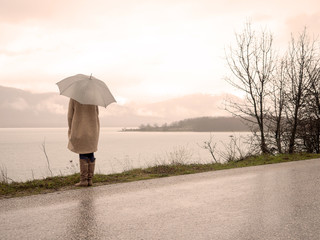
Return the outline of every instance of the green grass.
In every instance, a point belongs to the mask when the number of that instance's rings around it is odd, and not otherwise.
[[[165,165],[157,165],[152,167],[141,169],[143,168],[134,169],[120,173],[114,174],[95,174],[93,181],[95,186],[110,184],[129,182],[164,177],[196,173],[226,169],[245,167],[277,163],[302,160],[320,158],[320,154],[313,154],[301,153],[299,154],[283,154],[275,156],[269,155],[262,155],[249,157],[240,161],[231,162],[223,164],[218,163],[198,164],[183,164],[177,163]],[[14,182],[10,183],[2,182],[0,184],[0,198],[7,198],[46,193],[71,189],[75,189],[74,184],[78,182],[80,178],[80,174],[72,174],[74,175],[49,177],[44,179],[24,182]]]

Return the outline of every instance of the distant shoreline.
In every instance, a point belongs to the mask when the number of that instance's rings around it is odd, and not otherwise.
[[[201,131],[193,130],[149,130],[131,129],[124,128],[119,132],[251,132],[248,130],[236,130],[238,129],[232,130],[205,130]]]
[[[114,129],[115,132],[251,132],[248,130],[237,130],[239,129],[231,130],[207,130],[203,131],[191,130],[148,130],[141,130],[137,128],[132,128],[114,127],[102,127],[100,128],[101,130],[106,129]],[[49,129],[63,129],[67,131],[68,127],[0,127],[0,130],[31,130],[36,129],[34,130]]]
[[[145,125],[140,125],[137,129],[136,127],[132,128],[122,128],[122,132],[250,132],[250,128],[245,124],[243,123],[241,119],[233,117],[199,117],[197,118],[193,118],[181,120],[180,121],[169,124],[166,123],[160,126],[156,124],[152,125],[149,124]]]

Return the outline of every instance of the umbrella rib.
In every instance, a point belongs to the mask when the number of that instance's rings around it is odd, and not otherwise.
[[[78,80],[80,81],[75,81],[71,83],[71,84],[66,87],[65,86],[65,90],[64,88],[61,92],[60,90],[60,95],[70,88],[71,86],[83,80]]]

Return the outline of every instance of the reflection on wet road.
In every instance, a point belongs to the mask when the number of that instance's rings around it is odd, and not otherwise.
[[[295,239],[319,239],[320,233],[320,159],[288,163],[212,172],[105,186],[13,199],[0,200],[0,225],[1,239],[220,239],[250,239],[254,240]]]

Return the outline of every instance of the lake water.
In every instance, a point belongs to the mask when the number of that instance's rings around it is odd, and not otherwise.
[[[204,141],[208,141],[210,137],[210,133],[206,132],[120,132],[120,128],[102,128],[100,133],[99,148],[95,155],[96,159],[96,172],[106,174],[120,172],[133,168],[142,167],[146,167],[165,162],[183,159],[183,162],[188,163],[194,162],[201,163],[211,162],[212,158],[209,151],[200,147]],[[46,152],[49,160],[50,168],[54,175],[75,173],[73,172],[79,172],[78,159],[78,155],[69,151],[66,146],[68,141],[66,128],[2,128],[0,131],[0,151],[1,155],[0,164],[0,173],[5,174],[10,178],[16,181],[23,181],[46,177],[51,175],[42,145],[45,141]],[[221,150],[224,148],[223,143],[230,143],[230,136],[247,136],[251,133],[216,132],[212,133],[213,137],[213,142],[217,143],[217,150]]]

